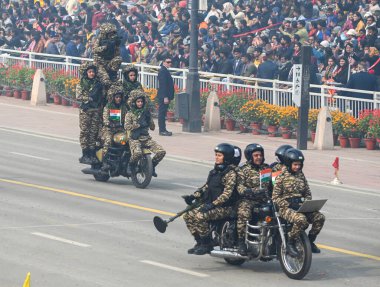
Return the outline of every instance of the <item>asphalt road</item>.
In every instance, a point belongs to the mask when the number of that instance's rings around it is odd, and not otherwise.
[[[194,244],[181,218],[170,224],[165,234],[157,233],[151,221],[156,214],[166,218],[185,207],[180,195],[190,193],[205,181],[209,167],[201,163],[189,162],[167,157],[158,168],[159,177],[145,190],[136,189],[130,180],[123,178],[113,178],[107,183],[96,182],[93,178],[80,172],[82,167],[78,162],[80,151],[79,145],[73,140],[0,129],[0,286],[21,286],[27,272],[31,272],[31,286],[45,287],[96,286],[181,286],[185,284],[215,286],[251,286],[263,284],[267,286],[320,286],[325,283],[331,286],[379,286],[380,274],[380,193],[357,190],[350,190],[339,187],[311,184],[314,198],[329,198],[323,210],[328,220],[318,241],[322,248],[322,254],[314,255],[310,272],[303,281],[295,281],[287,278],[282,272],[278,261],[266,262],[248,262],[240,267],[228,266],[223,260],[205,256],[187,255],[186,250]]]

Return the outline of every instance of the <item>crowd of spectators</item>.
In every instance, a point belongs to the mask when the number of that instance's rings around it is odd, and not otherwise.
[[[267,79],[292,80],[292,63],[299,61],[302,45],[310,45],[312,49],[312,64],[317,77],[313,80],[316,84],[330,82],[343,85],[352,85],[349,81],[352,74],[363,71],[380,80],[380,67],[378,29],[380,25],[380,6],[377,0],[208,0],[208,10],[198,12],[199,29],[198,38],[198,64],[201,71]],[[172,68],[186,68],[189,64],[190,40],[190,12],[184,0],[83,1],[71,0],[18,1],[0,0],[2,13],[0,23],[0,47],[49,54],[91,58],[94,40],[98,33],[100,25],[105,22],[113,23],[117,27],[121,41],[120,51],[124,62],[146,63],[157,66],[169,55],[172,59]]]

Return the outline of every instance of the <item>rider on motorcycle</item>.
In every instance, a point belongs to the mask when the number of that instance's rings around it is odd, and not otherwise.
[[[133,166],[142,156],[142,148],[146,148],[153,152],[154,156],[152,160],[153,164],[153,176],[157,178],[157,174],[155,168],[164,157],[167,152],[160,145],[153,140],[149,134],[149,129],[153,131],[155,129],[155,125],[150,111],[149,111],[147,95],[141,90],[134,90],[129,94],[128,103],[130,109],[125,118],[125,129],[129,134],[129,144],[131,152],[131,157],[130,162]]]
[[[314,243],[317,236],[321,230],[325,222],[325,218],[323,214],[319,212],[304,213],[297,213],[296,211],[304,200],[311,200],[312,197],[309,185],[302,171],[304,161],[304,157],[301,151],[296,149],[289,149],[284,156],[284,163],[286,167],[281,175],[277,177],[276,182],[274,186],[272,198],[279,208],[279,216],[293,224],[292,230],[288,234],[288,244],[287,248],[290,255],[296,257],[298,253],[295,243],[302,230],[306,230],[311,222],[312,223],[312,227],[308,235],[311,245],[311,249],[313,253],[320,253],[320,249]]]
[[[261,181],[260,172],[265,170],[270,174],[269,164],[264,163],[264,148],[259,144],[254,143],[248,145],[245,149],[244,154],[247,160],[247,161],[240,169],[238,173],[238,184],[237,188],[239,195],[237,214],[238,217],[237,222],[238,246],[238,252],[243,256],[247,254],[247,246],[245,240],[245,233],[247,221],[251,220],[252,212],[256,199],[260,198],[260,196],[267,194],[271,187],[270,177]]]
[[[112,144],[114,134],[124,131],[124,120],[126,112],[126,107],[123,101],[123,96],[124,94],[122,89],[120,86],[114,85],[108,90],[107,95],[108,98],[112,99],[105,107],[103,111],[103,127],[102,131],[103,151],[103,158],[102,171],[107,172],[110,168],[107,155],[108,151]]]
[[[285,167],[284,160],[284,156],[286,151],[292,148],[294,148],[290,145],[281,145],[280,148],[279,146],[275,152],[275,155],[277,159],[278,160],[269,165],[271,166],[272,172],[281,171]]]
[[[224,143],[215,146],[215,163],[214,168],[209,173],[206,184],[201,187],[192,195],[182,196],[188,205],[192,205],[194,200],[198,199],[202,201],[202,205],[190,211],[183,216],[187,227],[196,240],[196,245],[192,248],[188,250],[189,254],[203,255],[211,251],[213,248],[209,223],[210,221],[225,218],[232,215],[234,210],[232,205],[234,202],[234,197],[236,185],[236,174],[235,170],[236,166],[235,152],[234,146]]]

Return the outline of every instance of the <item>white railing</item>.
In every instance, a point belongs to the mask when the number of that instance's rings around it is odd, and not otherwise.
[[[254,98],[258,98],[275,105],[286,106],[294,105],[292,101],[292,83],[275,80],[267,80],[254,78],[240,77],[229,75],[199,72],[201,90],[205,90],[211,85],[218,91],[243,91]],[[333,109],[351,113],[353,116],[358,117],[360,111],[364,109],[380,109],[380,93],[376,91],[368,91],[348,89],[339,87],[334,87],[323,85],[311,85],[310,94],[310,108],[317,109],[323,106],[328,106]],[[73,60],[83,61],[92,61],[92,59],[84,58],[78,58],[56,55],[29,52],[4,49],[0,49],[0,62],[10,65],[17,64],[27,65],[31,67],[44,69],[63,70],[75,76],[79,76],[79,64],[72,63]],[[139,70],[139,79],[144,87],[154,88],[158,87],[157,75],[159,67],[142,63],[140,64],[134,64]],[[172,75],[176,86],[181,90],[185,90],[188,70],[184,69],[171,69]],[[365,99],[347,96],[353,93],[369,95],[370,99]],[[332,90],[336,90],[332,98]],[[123,63],[124,66],[129,64]]]

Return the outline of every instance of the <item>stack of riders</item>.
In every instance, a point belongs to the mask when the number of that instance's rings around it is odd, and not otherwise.
[[[253,208],[263,194],[272,198],[278,209],[280,217],[293,224],[288,236],[286,251],[291,257],[296,257],[298,253],[295,242],[302,232],[307,229],[311,222],[312,226],[307,236],[311,244],[311,252],[320,254],[320,250],[315,243],[316,238],[323,226],[325,218],[321,212],[300,213],[296,211],[304,200],[311,200],[312,196],[308,183],[303,172],[304,156],[301,151],[287,145],[280,146],[276,151],[277,162],[270,165],[265,163],[264,148],[259,144],[254,143],[247,145],[244,151],[246,162],[239,167],[240,157],[240,148],[226,143],[222,143],[215,147],[215,166],[209,173],[206,183],[192,194],[183,196],[186,203],[195,207],[183,216],[188,229],[196,242],[195,246],[188,250],[188,254],[203,255],[209,253],[213,250],[212,234],[210,230],[210,221],[224,219],[234,214],[238,215],[236,227],[238,240],[237,245],[239,255],[247,256],[247,246],[244,238],[247,223],[252,220]]]
[[[141,85],[137,80],[138,71],[134,66],[123,69],[124,85],[113,85],[106,91],[100,80],[97,76],[97,66],[92,63],[87,63],[82,65],[80,69],[81,73],[80,82],[77,87],[77,100],[81,102],[79,111],[80,137],[80,143],[82,150],[82,156],[78,162],[90,165],[100,163],[94,154],[98,148],[103,147],[103,158],[101,170],[106,173],[110,168],[107,153],[112,144],[113,136],[117,133],[122,132],[126,132],[130,135],[129,144],[131,151],[131,158],[130,162],[132,165],[137,162],[142,155],[142,148],[148,148],[155,154],[152,160],[153,164],[153,176],[157,176],[155,168],[165,155],[165,150],[150,137],[149,129],[154,131],[155,127],[149,107],[149,98],[143,90]]]

